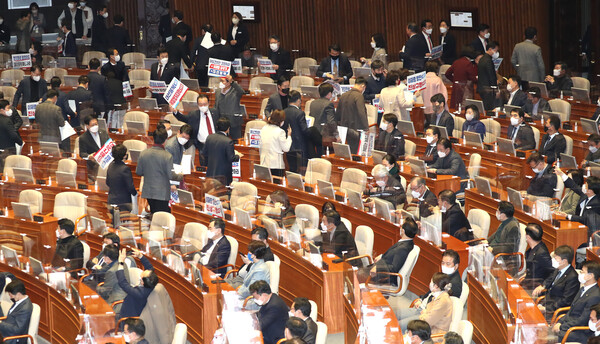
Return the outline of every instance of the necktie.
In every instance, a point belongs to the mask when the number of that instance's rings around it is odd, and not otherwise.
[[[430,295],[427,301],[428,305],[434,298],[434,296],[432,295]]]
[[[548,144],[552,139],[553,138],[549,136],[548,140],[545,142],[544,147],[545,148],[546,148]]]
[[[431,52],[432,48],[432,43],[431,39],[429,35],[425,35],[427,36],[428,44],[429,51]]]
[[[209,135],[213,133],[211,124],[210,123],[210,119],[209,121],[208,115],[206,112],[204,115],[205,117],[207,130]]]
[[[553,285],[559,280],[562,275],[560,270],[559,272],[558,270],[558,273],[555,279],[552,284]]]
[[[580,216],[583,216],[583,214],[590,199],[588,198],[586,198],[582,203],[582,204],[580,212]]]
[[[333,74],[336,78],[338,75],[338,68],[337,61],[334,61],[333,70]]]
[[[15,301],[10,308],[7,314],[10,314],[13,310],[17,304]]]
[[[158,79],[160,79],[162,75],[162,64],[159,64],[158,73]]]

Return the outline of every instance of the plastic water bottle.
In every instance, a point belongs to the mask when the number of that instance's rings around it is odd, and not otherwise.
[[[563,98],[563,92],[561,89],[560,97],[561,101]]]
[[[578,122],[576,121],[574,125],[574,132],[577,132],[578,130]]]
[[[30,156],[33,155],[33,147],[30,143],[29,148],[29,154]]]
[[[326,149],[326,155],[329,156],[330,156],[329,146],[327,146]]]

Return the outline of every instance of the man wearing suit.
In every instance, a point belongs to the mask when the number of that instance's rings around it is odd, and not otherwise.
[[[311,309],[311,305],[308,299],[304,297],[296,297],[293,302],[290,308],[290,315],[294,316],[299,318],[305,322],[307,326],[307,330],[302,338],[307,344],[315,344],[316,336],[318,330],[318,326],[314,320],[310,317]]]
[[[440,93],[434,95],[430,98],[433,110],[433,115],[432,113],[431,118],[427,117],[426,118],[425,128],[427,128],[431,125],[445,127],[447,132],[448,136],[453,136],[454,124],[454,118],[446,109],[446,100],[444,96]]]
[[[212,47],[208,49],[208,58],[213,58],[228,61],[233,61],[235,57],[232,50],[230,46],[223,45],[221,39],[221,35],[215,32],[211,34],[211,38],[213,45]]]
[[[196,75],[200,86],[204,87],[208,86],[207,66],[208,64],[208,49],[213,48],[213,43],[211,38],[211,34],[213,29],[212,25],[207,23],[202,26],[201,33],[199,37],[195,39],[193,48],[191,54],[191,62],[193,63]]]
[[[227,268],[216,269],[228,264],[229,255],[230,257],[231,247],[229,241],[225,236],[225,222],[219,218],[213,218],[210,222],[208,228],[208,241],[201,251],[201,258],[200,262],[209,269],[224,276],[227,271]]]
[[[268,118],[271,112],[275,110],[285,110],[288,106],[289,102],[290,88],[290,83],[288,78],[282,75],[277,81],[277,88],[278,92],[270,95],[266,106],[264,112],[265,117]]]
[[[555,270],[544,282],[539,284],[531,294],[535,298],[545,294],[545,298],[538,304],[538,308],[545,313],[547,322],[551,319],[555,310],[563,307],[570,306],[579,289],[578,274],[571,265],[574,257],[574,250],[570,247],[566,245],[561,245],[556,248],[554,252],[552,264]]]
[[[172,31],[176,34],[179,32],[181,32],[185,38],[184,42],[185,50],[186,54],[189,55],[190,47],[191,43],[193,40],[193,36],[191,26],[183,22],[184,17],[183,12],[179,10],[174,11],[173,23],[175,24]],[[188,65],[190,68],[191,66],[189,63]]]
[[[229,120],[231,130],[231,139],[236,140],[242,137],[242,125],[244,120],[243,113],[243,109],[240,104],[242,96],[244,95],[244,91],[240,85],[233,80],[233,76],[231,74],[225,77],[219,79],[221,80],[219,87],[221,90],[216,92],[215,108],[215,113],[219,118],[223,117]]]
[[[24,283],[17,279],[15,279],[6,286],[5,291],[13,303],[7,314],[7,318],[0,322],[0,333],[1,337],[6,337],[24,335],[28,333],[29,324],[32,312],[33,312],[33,304],[26,293],[26,289]],[[13,340],[6,341],[7,344],[25,344],[29,342],[27,338]]]
[[[480,54],[486,52],[488,48],[490,33],[490,26],[483,23],[478,26],[477,31],[479,36],[473,40],[470,44],[474,51]]]
[[[98,9],[97,15],[95,17],[92,26],[92,34],[91,49],[94,51],[106,51],[107,47],[107,42],[108,38],[107,31],[108,33],[106,19],[108,16],[107,5],[101,5]]]
[[[189,124],[185,124],[180,127],[179,131],[180,132],[168,139],[165,145],[165,149],[173,156],[173,163],[181,166],[183,154],[186,150],[186,146],[191,136],[192,128]]]
[[[253,283],[249,286],[249,290],[254,299],[255,303],[261,307],[257,314],[264,341],[264,344],[274,344],[280,339],[284,337],[285,325],[289,317],[288,308],[284,301],[277,294],[273,293],[267,281],[260,280]]]
[[[198,109],[193,111],[187,115],[184,115],[178,111],[172,113],[180,121],[188,124],[191,126],[192,130],[190,137],[194,146],[198,149],[199,153],[201,153],[208,136],[216,132],[216,124],[219,117],[214,112],[209,109],[209,102],[208,97],[204,94],[200,94],[197,99]]]
[[[439,175],[451,175],[458,176],[462,179],[465,179],[469,178],[464,162],[461,157],[452,147],[452,143],[447,139],[441,138],[437,144],[438,158],[435,163],[431,164],[427,170],[429,172],[435,173]]]
[[[565,188],[570,189],[580,196],[579,202],[577,206],[574,214],[560,214],[566,216],[568,220],[575,221],[582,223],[587,223],[586,217],[593,213],[600,215],[600,199],[596,192],[600,192],[600,177],[592,176],[587,177],[586,182],[587,183],[585,191],[563,172],[559,168],[555,169],[555,173],[563,180]]]
[[[3,99],[0,102],[0,150],[2,151],[0,154],[0,168],[3,170],[5,160],[7,156],[16,154],[16,149],[15,144],[22,146],[23,142],[11,120],[12,110],[8,101]]]
[[[438,205],[438,200],[434,193],[429,190],[426,185],[426,181],[424,177],[415,176],[411,181],[408,188],[411,193],[412,201],[409,207],[414,206],[418,211],[418,215],[419,219],[427,217],[433,214],[432,209]]]
[[[119,251],[118,247],[113,245],[109,245],[102,250],[104,266],[96,265],[92,268],[93,274],[99,276],[98,280],[104,282],[103,284],[99,284],[96,288],[96,292],[110,305],[113,303],[124,299],[126,294],[119,285],[116,275],[119,265],[118,263]],[[122,304],[115,305],[114,311],[118,314]]]
[[[522,80],[538,82],[542,82],[545,74],[545,65],[542,56],[542,52],[540,47],[534,43],[537,39],[537,29],[534,27],[527,27],[525,30],[525,41],[516,44],[512,53],[511,62]]]
[[[463,282],[459,270],[460,258],[457,252],[451,249],[444,251],[442,257],[441,272],[449,276],[451,284],[451,291],[450,295],[455,297],[460,298],[462,293],[462,286]],[[419,309],[422,302],[428,298],[431,294],[431,291],[427,291],[427,293],[421,296],[419,300],[415,301],[414,308]]]
[[[425,130],[425,138],[427,142],[426,150],[424,154],[418,158],[425,161],[427,166],[429,166],[436,162],[438,158],[437,143],[441,135],[439,128],[431,126]]]
[[[282,48],[279,36],[275,35],[271,35],[269,38],[269,49],[268,58],[272,61],[274,69],[276,70],[276,73],[270,76],[275,80],[279,80],[283,76],[289,77],[289,72],[293,67],[291,58],[290,53]]]
[[[497,78],[493,59],[498,58],[498,43],[494,41],[488,43],[487,49],[479,61],[478,66],[478,72],[477,91],[480,95],[483,101],[485,110],[492,110],[498,105],[497,99],[496,99],[499,94],[497,87]]]
[[[405,69],[414,70],[416,73],[424,70],[426,55],[429,55],[430,51],[428,46],[428,42],[423,34],[417,32],[417,23],[409,22],[406,28],[406,34],[410,37],[406,42],[402,52],[400,52],[400,58],[404,61],[403,65]]]
[[[103,247],[105,248],[108,246],[114,246],[119,250],[120,244],[120,240],[119,236],[115,233],[110,232],[102,236],[103,240]],[[96,257],[89,259],[86,265],[86,268],[91,269],[96,265],[99,265],[100,267],[104,267],[108,265],[104,260],[104,254],[102,250]],[[118,250],[117,252],[117,259],[118,257]],[[110,204],[110,199],[109,202]]]
[[[118,144],[112,148],[112,153],[114,160],[108,167],[106,175],[106,184],[109,188],[108,197],[108,204],[115,204],[119,207],[120,211],[131,211],[132,207],[132,196],[138,196],[133,181],[132,172],[129,166],[122,161],[127,153],[127,148],[122,144]]]
[[[431,339],[431,328],[429,324],[425,321],[421,320],[411,320],[407,325],[407,334],[409,341],[405,344],[433,344],[433,341]]]
[[[93,101],[92,94],[88,89],[89,79],[86,75],[82,75],[78,77],[78,87],[72,91],[67,94],[65,107],[66,113],[70,119],[70,123],[73,128],[77,128],[81,126],[80,116],[83,112],[83,110],[90,109],[92,106]],[[75,110],[71,107],[73,102],[75,105]]]
[[[540,153],[536,152],[531,154],[527,160],[528,164],[535,174],[534,177],[530,182],[527,192],[530,195],[544,197],[554,197],[554,189],[557,184],[557,177],[554,173],[554,169],[552,165],[546,163],[543,156]]]
[[[349,80],[353,75],[352,68],[349,59],[345,55],[341,54],[341,47],[337,44],[333,44],[328,47],[329,52],[329,56],[323,59],[317,71],[317,75],[326,79],[342,84],[348,84]]]
[[[175,31],[175,36],[170,41],[166,43],[166,51],[168,55],[168,62],[171,64],[175,64],[179,65],[183,59],[185,66],[192,68],[192,64],[188,52],[189,48],[186,49],[186,45],[185,41],[186,39],[185,32],[179,31]]]
[[[530,117],[534,120],[538,120],[542,117],[542,112],[547,111],[552,111],[548,101],[541,96],[541,90],[537,87],[530,87],[527,93],[527,100],[522,107],[523,111]]]
[[[571,307],[564,317],[559,320],[552,329],[558,336],[559,340],[563,339],[567,330],[572,327],[577,326],[587,326],[591,307],[600,303],[600,289],[597,284],[597,281],[600,276],[600,263],[593,261],[587,261],[583,263],[582,270],[578,277],[579,282],[582,284],[582,287],[573,300]],[[587,338],[594,334],[590,331],[574,331],[566,341],[583,343],[587,341]]]
[[[334,210],[329,210],[324,213],[322,217],[321,230],[327,232],[323,234],[323,240],[321,244],[321,252],[332,253],[343,259],[354,257],[358,254],[355,241],[353,237],[341,220],[340,215]]]
[[[57,238],[55,251],[52,260],[52,266],[59,271],[70,271],[79,269],[83,267],[84,251],[84,247],[78,238],[74,235],[75,229],[75,225],[70,219],[63,218],[58,221]],[[75,277],[77,273],[75,272],[71,274]]]
[[[36,121],[40,129],[39,141],[61,143],[61,136],[59,128],[65,126],[65,120],[60,108],[56,105],[58,98],[58,93],[52,89],[47,92],[47,100],[36,107],[35,114]],[[61,149],[68,148],[64,145],[61,145]]]
[[[99,128],[97,119],[89,115],[84,118],[84,123],[87,129],[79,138],[79,154],[82,158],[86,158],[100,150],[105,143],[110,139],[108,135],[104,130],[100,131]],[[88,172],[88,180],[95,180],[99,166],[95,160],[95,159],[90,158],[86,161]]]
[[[150,69],[150,80],[161,81],[165,82],[166,86],[170,84],[173,78],[180,78],[180,63],[175,63],[169,62],[169,54],[165,47],[159,47],[158,54],[158,59],[159,61],[153,64]],[[167,102],[162,95],[164,94],[152,93],[152,97],[156,99],[158,104],[167,104]]]
[[[507,134],[507,138],[512,140],[514,145],[515,149],[526,150],[531,150],[536,148],[535,136],[531,127],[524,120],[525,112],[521,109],[512,109],[510,115],[510,121],[511,123],[508,128]]]
[[[552,259],[546,246],[542,241],[543,233],[542,227],[536,223],[529,223],[525,229],[526,235],[526,239],[528,247],[525,253],[526,274],[524,278],[521,282],[521,285],[527,290],[533,289],[547,279],[553,272]]]
[[[232,184],[232,162],[239,161],[239,156],[235,154],[233,140],[229,137],[230,127],[230,121],[226,118],[219,118],[216,125],[217,132],[209,135],[207,138],[201,154],[207,167],[206,176],[207,177],[219,179],[226,185]]]
[[[287,155],[288,166],[290,171],[299,173],[307,166],[308,160],[308,149],[307,142],[309,138],[309,133],[306,121],[305,113],[299,108],[302,101],[300,92],[291,90],[289,100],[289,106],[284,110],[285,114],[285,122],[284,127],[291,127],[292,144]]]
[[[342,94],[339,100],[336,115],[339,120],[339,125],[344,126],[348,128],[347,141],[353,154],[358,152],[360,136],[360,131],[367,131],[369,126],[368,123],[367,112],[363,95],[363,93],[366,88],[366,80],[362,77],[358,77],[352,89]]]
[[[463,211],[458,203],[456,203],[456,194],[451,190],[442,190],[438,196],[438,204],[442,213],[442,231],[463,241],[466,241],[474,239],[471,227],[469,222]]]
[[[129,81],[129,78],[127,68],[121,60],[121,56],[119,54],[119,50],[113,48],[109,48],[107,55],[110,60],[101,67],[101,72],[103,76],[108,77],[108,72],[113,72],[115,76],[115,79],[122,81]]]
[[[113,17],[114,26],[108,30],[108,46],[113,47],[120,52],[125,53],[129,52],[130,50],[129,46],[132,42],[128,30],[124,26],[124,16],[118,14]]]
[[[398,160],[404,159],[405,151],[405,142],[403,134],[396,128],[398,121],[398,119],[396,115],[392,113],[388,113],[383,116],[380,126],[379,133],[375,142],[375,149],[378,150],[383,151],[394,156]]]
[[[403,208],[406,201],[406,193],[400,181],[389,174],[384,165],[378,164],[372,169],[371,173],[375,182],[375,186],[368,184],[364,194],[365,197],[375,197],[390,202],[394,209]]]
[[[384,66],[383,62],[379,60],[371,61],[371,75],[367,79],[367,85],[364,94],[365,101],[371,103],[381,92],[381,90],[387,86],[385,79],[387,73]]]
[[[315,120],[312,128],[315,128],[321,136],[321,140],[318,139],[314,140],[314,145],[318,147],[321,142],[321,150],[316,152],[318,158],[322,155],[322,145],[331,145],[331,142],[336,140],[339,135],[337,131],[337,123],[335,117],[336,108],[331,100],[333,96],[333,86],[328,83],[321,83],[318,87],[320,98],[313,100],[310,106],[310,114]]]
[[[411,217],[405,218],[404,222],[400,228],[400,240],[389,248],[378,260],[376,260],[371,272],[383,273],[387,272],[398,273],[404,264],[409,254],[414,247],[413,239],[418,234],[419,229],[415,221]],[[397,285],[397,278],[391,278],[387,275],[383,274],[378,274],[375,279],[379,283],[390,283],[393,285]]]
[[[546,132],[540,141],[539,153],[546,157],[548,164],[552,164],[555,160],[560,158],[560,153],[566,153],[566,140],[562,133],[558,132],[561,126],[561,121],[559,117],[555,115],[552,115],[545,119],[545,128]]]
[[[141,152],[137,163],[136,174],[144,177],[144,186],[142,190],[142,197],[147,199],[152,214],[159,211],[163,211],[170,212],[169,202],[171,194],[170,180],[180,180],[181,176],[173,173],[173,158],[170,153],[164,149],[164,144],[167,138],[167,131],[162,127],[156,129],[153,134],[154,142],[153,146]]]
[[[129,318],[124,321],[123,333],[127,343],[134,344],[132,343],[139,344],[149,344],[148,340],[145,339],[144,336],[146,332],[146,328],[142,319],[136,318]]]
[[[572,79],[566,74],[567,64],[563,62],[556,62],[554,66],[553,73],[552,77],[549,75],[544,79],[546,84],[547,89],[551,97],[555,98],[564,93],[564,95],[570,95],[573,84]]]
[[[159,280],[150,261],[138,249],[133,249],[133,256],[139,259],[145,269],[141,274],[141,281],[128,281],[125,275],[125,261],[127,258],[127,249],[121,249],[118,259],[119,264],[116,274],[119,286],[127,294],[123,300],[122,306],[118,318],[139,317],[146,305],[149,296],[159,282]],[[139,282],[136,286],[132,287],[130,282]]]
[[[494,255],[502,253],[514,253],[519,251],[520,235],[520,226],[518,220],[514,218],[514,205],[511,203],[506,201],[502,201],[498,203],[498,208],[496,212],[496,217],[501,223],[497,230],[482,243],[488,243],[490,249]]]
[[[62,42],[60,47],[62,56],[71,57],[77,57],[77,49],[75,37],[71,30],[71,25],[63,19],[60,29],[64,33],[64,37],[62,38]]]
[[[89,81],[88,88],[91,92],[93,97],[93,102],[92,106],[96,115],[100,115],[101,113],[106,112],[106,104],[110,103],[108,87],[106,77],[100,74],[100,68],[101,62],[96,58],[92,58],[89,62],[90,71],[87,75]]]
[[[510,75],[507,86],[507,90],[509,93],[509,97],[506,103],[508,105],[521,107],[524,106],[527,100],[527,94],[521,90],[522,83],[521,78],[517,75]]]
[[[21,100],[21,107],[22,113],[26,108],[26,103],[33,102],[38,102],[43,99],[48,90],[46,80],[42,78],[42,69],[41,65],[33,65],[30,69],[30,77],[25,77],[19,84],[13,98],[13,102],[12,106],[16,108]]]
[[[588,149],[589,151],[583,163],[583,167],[586,167],[591,162],[599,163],[600,161],[600,135],[594,134],[590,134],[587,141],[588,143]]]

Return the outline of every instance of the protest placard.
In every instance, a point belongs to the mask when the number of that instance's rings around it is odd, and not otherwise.
[[[433,47],[431,51],[430,59],[437,59],[441,57],[443,52],[443,45],[440,45]]]
[[[150,80],[149,83],[150,88],[152,93],[164,94],[166,90],[167,86],[165,82],[164,81]]]
[[[15,69],[30,67],[32,66],[31,54],[25,53],[27,54],[13,54],[12,57],[12,68]]]
[[[35,119],[35,111],[38,104],[37,102],[28,102],[30,103],[26,103],[27,113],[28,118],[31,119]]]
[[[133,95],[132,90],[129,81],[124,81],[123,83],[122,81],[123,91],[123,95],[125,98],[134,96]]]
[[[168,86],[163,97],[171,106],[175,108],[179,103],[189,88],[182,83],[176,78],[174,78]]]
[[[234,59],[232,66],[234,72],[237,73],[242,73],[242,67],[241,58],[238,58]]]
[[[92,156],[98,163],[102,169],[106,169],[110,163],[114,160],[112,154],[112,149],[116,144],[113,140],[109,138],[109,139],[102,147],[99,151],[92,155]]]
[[[222,218],[224,217],[223,212],[223,207],[219,197],[211,195],[207,193],[205,195],[205,210],[208,215]]]
[[[232,62],[211,58],[209,58],[208,75],[210,77],[224,77],[230,74],[230,70],[231,68]]]
[[[415,92],[426,88],[426,72],[424,71],[422,72],[411,75],[410,74],[407,78],[407,90],[411,92]]]
[[[259,58],[257,60],[260,66],[260,72],[264,74],[275,74],[276,72],[273,66],[273,64],[271,60],[269,59],[265,59]]]

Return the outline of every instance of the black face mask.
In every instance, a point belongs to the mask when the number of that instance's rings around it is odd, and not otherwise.
[[[331,59],[334,60],[338,60],[339,56],[340,55],[336,56],[330,55]]]
[[[287,95],[288,93],[289,95],[290,89],[291,88],[285,88],[281,89],[281,91],[282,93]]]
[[[376,73],[374,76],[377,78],[379,78],[383,77],[383,73]]]
[[[547,132],[548,132],[549,128],[548,126],[544,126],[544,131]]]
[[[9,299],[14,303],[18,302],[17,301],[16,299],[12,298]]]

